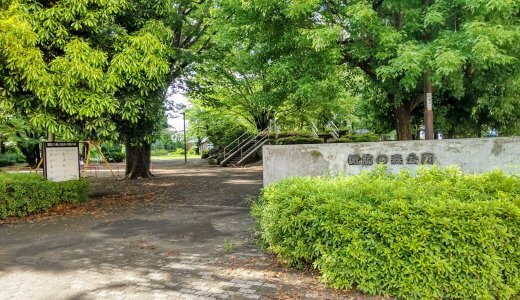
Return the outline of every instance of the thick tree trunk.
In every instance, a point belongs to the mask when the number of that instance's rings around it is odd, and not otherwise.
[[[132,143],[126,141],[126,167],[125,176],[127,179],[148,178],[153,177],[150,171],[151,153],[151,145],[147,143],[136,145],[132,145]]]
[[[39,146],[40,145],[37,144],[33,145],[29,145],[28,147],[24,147],[20,146],[19,147],[21,151],[25,156],[27,160],[28,165],[31,167],[35,167],[38,163],[40,159],[40,151]]]
[[[397,136],[398,140],[412,140],[412,135],[410,122],[411,114],[410,108],[405,104],[400,104],[399,106],[394,108],[394,112],[396,128]]]
[[[257,128],[258,131],[262,131],[268,128],[269,126],[271,116],[269,112],[267,110],[263,110],[260,115],[254,116],[255,124]]]

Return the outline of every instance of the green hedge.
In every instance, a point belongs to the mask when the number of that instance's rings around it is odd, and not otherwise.
[[[277,139],[293,137],[312,138],[316,137],[311,133],[309,132],[276,132],[278,133],[274,133],[274,137]]]
[[[0,173],[0,219],[12,216],[24,216],[28,214],[43,211],[59,203],[85,203],[88,199],[89,187],[88,182],[82,180],[62,182],[51,182],[40,176],[35,174],[18,174]]]
[[[323,140],[319,138],[311,137],[301,137],[298,136],[294,137],[277,138],[274,143],[278,145],[282,145],[301,144],[316,144],[323,143]]]
[[[369,142],[376,142],[380,140],[379,136],[373,133],[368,133],[360,134],[350,133],[346,135],[339,138],[330,139],[326,142],[331,143],[348,143]]]
[[[11,166],[9,165],[14,165],[17,163],[22,163],[26,162],[26,159],[24,155],[20,153],[13,153],[7,152],[9,153],[4,153],[0,154],[0,167]]]
[[[458,169],[420,169],[415,177],[405,172],[392,176],[383,169],[346,178],[294,178],[281,181],[265,188],[259,200],[253,207],[252,214],[257,219],[262,240],[269,249],[293,265],[312,264],[322,272],[322,279],[338,289],[354,287],[368,294],[388,295],[409,299],[517,299],[520,294],[520,178],[505,175],[500,172],[477,175],[462,174]]]

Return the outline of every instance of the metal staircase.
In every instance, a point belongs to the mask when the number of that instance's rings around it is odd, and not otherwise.
[[[325,126],[325,130],[329,130],[328,133],[318,133],[320,132],[318,128],[314,122],[310,120],[310,126],[312,134],[317,138],[325,137],[329,136],[331,138],[340,138],[342,134],[343,134],[347,131],[339,129],[333,121],[331,121],[326,125]]]
[[[267,142],[269,138],[269,134],[268,130],[264,130],[255,136],[249,135],[243,135],[225,148],[224,149],[224,157],[220,164],[222,167],[227,166],[239,166],[245,163],[247,159],[253,155]]]

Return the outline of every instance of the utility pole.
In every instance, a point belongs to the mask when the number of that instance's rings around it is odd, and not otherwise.
[[[186,123],[185,112],[181,112],[181,113],[183,116],[183,128],[184,146],[184,161],[186,165],[187,163],[187,146],[186,129]]]
[[[431,71],[430,67],[426,67],[424,74],[424,113],[425,135],[425,140],[434,140],[433,117],[433,107],[432,103],[433,93],[433,88],[431,80]],[[431,37],[429,32],[425,27],[423,35],[423,39],[425,43],[429,42]],[[430,5],[430,0],[423,0],[424,11],[427,11]]]
[[[433,120],[432,99],[432,95],[433,89],[430,76],[431,76],[431,72],[429,68],[425,71],[424,80],[424,112],[425,134],[425,140],[434,140]]]

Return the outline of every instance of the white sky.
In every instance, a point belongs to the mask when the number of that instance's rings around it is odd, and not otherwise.
[[[173,113],[173,118],[168,118],[168,124],[173,127],[175,131],[182,131],[183,129],[183,118],[179,111],[178,113]],[[187,107],[191,107],[191,103],[189,103],[188,99],[182,94],[173,94],[168,100],[172,101],[175,103],[180,103],[186,105]],[[186,125],[188,128],[188,121],[186,121]]]

